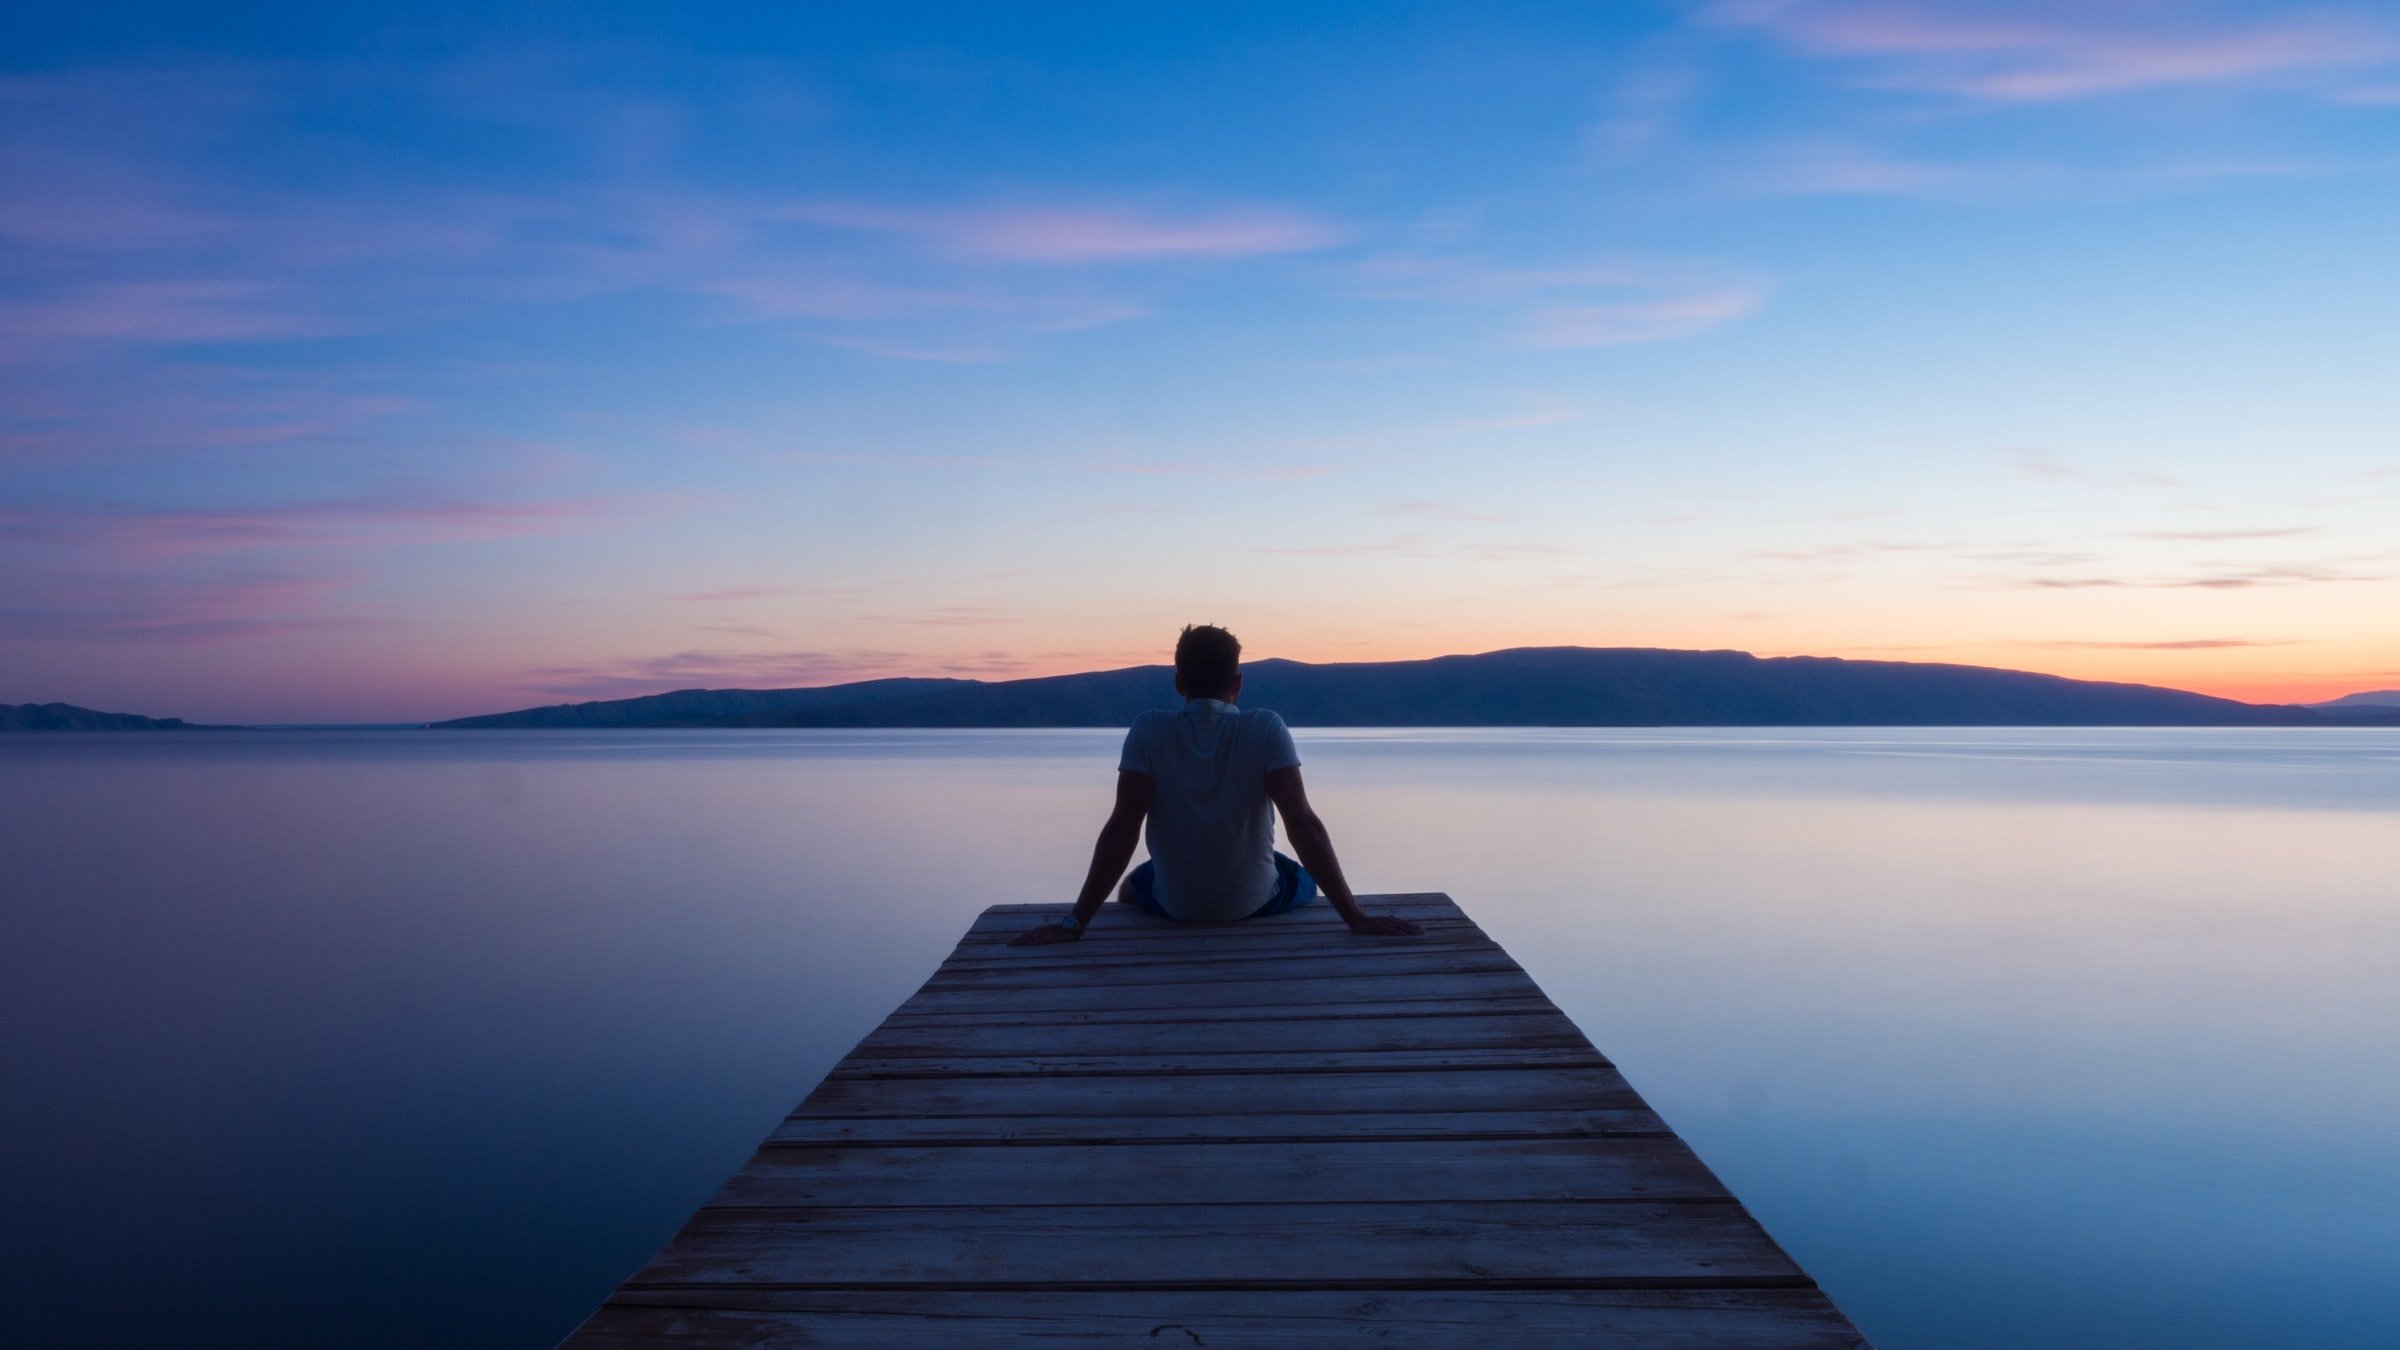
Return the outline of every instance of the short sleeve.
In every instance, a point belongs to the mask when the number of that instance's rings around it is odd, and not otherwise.
[[[1136,717],[1129,728],[1120,754],[1119,771],[1154,775],[1151,753],[1151,737],[1148,733],[1154,714],[1146,712]]]
[[[1269,774],[1284,768],[1299,766],[1301,760],[1289,729],[1278,714],[1269,710],[1261,710],[1258,714],[1260,743],[1263,760],[1263,771]]]

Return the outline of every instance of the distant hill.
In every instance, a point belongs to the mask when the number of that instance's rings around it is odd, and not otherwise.
[[[176,718],[153,718],[139,715],[102,712],[63,703],[0,705],[0,732],[62,730],[182,730],[203,729]]]
[[[631,698],[545,706],[436,723],[441,729],[662,727],[728,724],[727,719],[925,695],[978,684],[970,680],[935,678],[896,678],[820,687],[776,690],[685,690]]]
[[[2343,725],[2304,708],[2254,705],[2181,691],[1977,667],[1805,657],[1759,658],[1743,652],[1568,648],[1521,649],[1409,662],[1320,664],[1273,660],[1245,663],[1244,705],[1276,709],[1297,726],[1719,726],[2030,725],[2034,726]],[[1170,668],[1163,665],[1005,682],[935,681],[939,689],[900,690],[901,681],[748,694],[783,701],[709,716],[688,703],[667,717],[650,717],[631,709],[608,722],[524,722],[527,713],[465,719],[444,726],[541,725],[808,727],[1118,727],[1143,710],[1175,704]],[[622,700],[577,708],[612,708],[646,701]]]
[[[2388,717],[2400,718],[2400,689],[2356,693],[2334,700],[2308,705],[2312,710],[2328,716],[2344,718],[2373,717]]]

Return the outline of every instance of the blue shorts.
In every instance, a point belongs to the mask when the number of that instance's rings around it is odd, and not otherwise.
[[[1246,917],[1260,917],[1283,913],[1306,905],[1317,896],[1318,888],[1312,876],[1295,860],[1277,851],[1273,856],[1277,877],[1276,888],[1266,903]],[[1121,892],[1123,899],[1154,914],[1173,919],[1155,898],[1155,862],[1145,860],[1130,873]]]

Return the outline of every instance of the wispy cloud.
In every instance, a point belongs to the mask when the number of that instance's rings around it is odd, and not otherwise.
[[[2289,564],[2243,569],[2225,569],[2192,576],[2172,577],[2032,577],[2006,583],[2020,588],[2046,590],[2156,589],[2161,590],[2190,589],[2227,591],[2331,583],[2375,582],[2384,576],[2313,564]]]
[[[1756,312],[1764,303],[1763,293],[1747,288],[1729,288],[1643,300],[1603,304],[1547,306],[1531,314],[1525,340],[1532,346],[1552,348],[1583,348],[1660,342],[1703,334]]]
[[[1482,561],[1507,561],[1572,555],[1574,550],[1561,545],[1532,541],[1494,542],[1439,540],[1423,534],[1405,534],[1344,543],[1260,547],[1257,552],[1274,555],[1321,557],[1381,557],[1421,559],[1466,558]]]
[[[657,509],[657,503],[602,497],[525,501],[482,501],[371,494],[345,498],[236,508],[21,509],[0,513],[0,521],[18,541],[48,541],[130,557],[274,549],[383,548],[403,545],[493,539],[564,530]]]
[[[2070,640],[2013,640],[2005,645],[2027,648],[2077,650],[2177,651],[2199,651],[2305,645],[2306,639],[2205,638],[2144,641]]]
[[[371,617],[326,612],[331,598],[365,580],[355,573],[308,572],[251,567],[155,573],[45,569],[38,581],[27,575],[8,579],[10,602],[0,602],[0,632],[18,641],[137,642],[191,644],[374,627]]]
[[[862,616],[862,622],[896,624],[919,627],[980,627],[1021,622],[1018,616],[987,605],[971,604],[951,604],[894,614]]]
[[[2237,18],[2166,5],[1852,3],[1847,0],[1728,0],[1704,11],[1717,24],[1762,31],[1801,53],[1854,63],[1857,84],[2001,103],[2053,102],[2165,88],[2285,86],[2324,89],[2328,80],[2356,78],[2400,60],[2400,29],[2368,10],[2271,11]]]
[[[725,586],[708,590],[676,594],[672,598],[678,601],[696,603],[726,603],[803,596],[853,595],[863,593],[867,588],[860,586],[828,587],[777,585]]]
[[[2008,165],[1958,163],[1907,157],[1848,141],[1817,140],[1767,144],[1727,167],[1728,180],[1747,191],[1771,196],[1824,197],[1864,196],[1954,200],[2009,195],[2058,184],[2061,176],[2054,170]]]
[[[971,678],[1008,678],[1026,670],[1026,659],[999,650],[943,656],[862,648],[755,651],[698,649],[609,663],[541,666],[526,672],[527,687],[549,694],[579,698],[624,697],[681,688],[776,688],[809,687],[904,675],[944,675]]]
[[[1325,477],[1336,471],[1331,465],[1298,463],[1292,464],[1260,463],[1246,459],[1163,461],[1121,459],[1096,456],[945,455],[798,450],[770,452],[769,457],[780,462],[841,464],[903,472],[931,469],[1004,473],[1023,472],[1079,473],[1143,477],[1187,477],[1250,481],[1295,481]]]
[[[1743,556],[1759,560],[1798,563],[1833,561],[1852,561],[1865,558],[1940,550],[1945,546],[1911,541],[1867,541],[1822,544],[1780,549],[1752,550]]]
[[[1309,215],[1279,207],[1247,206],[1172,213],[1115,205],[1022,204],[916,207],[859,202],[819,201],[786,205],[776,213],[784,219],[826,227],[903,236],[952,254],[1008,261],[1043,263],[1111,263],[1181,259],[1237,258],[1312,251],[1340,242],[1343,232]]]
[[[1362,297],[1508,309],[1520,316],[1516,339],[1524,345],[1547,348],[1590,348],[1666,341],[1699,335],[1751,315],[1765,304],[1765,285],[1716,266],[1677,261],[1609,259],[1549,266],[1501,265],[1480,258],[1390,251],[1370,258],[1355,268],[1354,292]]]
[[[2132,537],[2165,541],[2183,541],[2214,542],[2292,538],[2321,532],[2320,527],[2310,526],[2144,531],[2133,532]]]
[[[1454,503],[1426,500],[1395,503],[1384,508],[1387,514],[1464,523],[1508,523],[1524,521],[1532,518],[1522,513],[1473,511]]]
[[[2002,452],[2003,458],[2020,474],[2033,479],[2107,486],[2171,489],[2182,486],[2181,480],[2156,471],[2138,470],[2125,472],[2096,470],[2064,462],[2045,452],[2022,448],[2012,448]]]

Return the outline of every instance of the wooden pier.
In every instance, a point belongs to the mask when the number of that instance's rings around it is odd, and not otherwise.
[[[572,1348],[1044,1344],[1104,1341],[1213,1346],[1457,1345],[1864,1346],[1862,1337],[1516,963],[1444,895],[1363,896],[1361,903],[1423,922],[1423,938],[1357,938],[1324,906],[1225,928],[1183,928],[1110,903],[1079,943],[1012,949],[1005,941],[1066,906],[1001,906],[986,910],[931,979],[841,1062],[732,1179],[564,1344]]]

